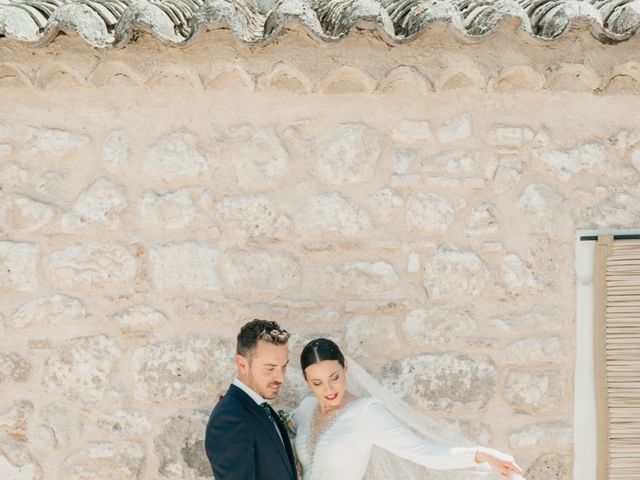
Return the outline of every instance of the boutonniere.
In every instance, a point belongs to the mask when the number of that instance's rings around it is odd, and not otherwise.
[[[296,432],[295,425],[290,415],[285,412],[285,411],[281,409],[276,412],[281,423],[286,429],[290,437],[295,437]]]

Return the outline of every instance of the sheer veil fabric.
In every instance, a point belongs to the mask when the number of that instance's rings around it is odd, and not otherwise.
[[[348,390],[357,396],[376,398],[395,417],[419,435],[427,442],[462,447],[471,447],[476,445],[468,439],[453,430],[451,426],[414,409],[399,399],[367,372],[364,368],[351,358],[347,358],[349,369],[347,378]],[[489,480],[495,477],[490,467],[483,465],[470,469],[461,470],[433,471],[397,456],[381,448],[374,446],[364,480],[389,480],[393,479],[416,480],[436,479],[459,480]]]

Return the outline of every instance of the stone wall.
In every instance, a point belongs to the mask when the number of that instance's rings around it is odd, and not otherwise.
[[[168,49],[145,37],[119,51],[94,51],[72,38],[61,37],[45,48],[35,50],[1,41],[0,105],[0,229],[0,315],[0,477],[16,479],[210,479],[202,442],[205,424],[216,393],[231,381],[235,332],[244,321],[257,317],[276,319],[294,333],[291,349],[294,360],[306,340],[319,335],[331,336],[384,383],[414,405],[437,416],[477,442],[512,452],[527,469],[529,480],[567,479],[571,476],[575,317],[574,241],[577,228],[630,227],[640,224],[640,140],[638,78],[629,58],[635,43],[605,47],[579,32],[551,45],[531,43],[508,31],[464,47],[447,34],[435,32],[407,46],[389,48],[370,34],[354,34],[335,46],[318,45],[295,31],[265,49],[251,49],[218,32],[183,50]],[[306,393],[295,364],[280,401],[290,408]]]

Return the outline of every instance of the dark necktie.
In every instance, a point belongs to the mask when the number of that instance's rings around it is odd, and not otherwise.
[[[270,406],[267,402],[263,402],[260,406],[265,413],[266,416],[269,421],[274,427],[275,428],[278,435],[283,442],[284,443],[282,436],[278,427],[277,422],[273,415],[272,414],[272,410]]]

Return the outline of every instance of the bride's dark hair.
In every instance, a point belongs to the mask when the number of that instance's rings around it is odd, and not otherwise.
[[[300,358],[300,366],[306,379],[305,371],[308,366],[327,360],[337,360],[343,368],[345,365],[345,357],[336,343],[331,340],[324,338],[317,338],[306,344],[301,353]]]

